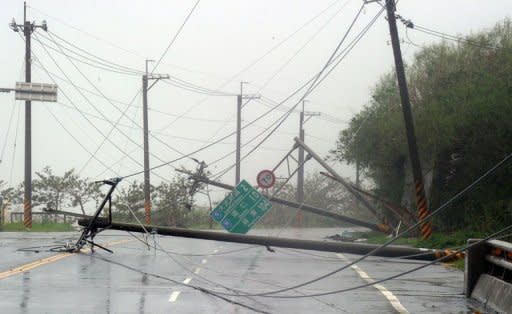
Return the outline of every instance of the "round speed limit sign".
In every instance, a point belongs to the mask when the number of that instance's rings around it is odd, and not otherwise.
[[[257,174],[257,183],[259,187],[263,189],[267,189],[273,186],[275,182],[275,177],[274,173],[270,170],[263,170]]]

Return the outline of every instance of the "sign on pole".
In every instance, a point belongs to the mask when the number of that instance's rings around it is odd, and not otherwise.
[[[263,170],[258,173],[257,178],[257,183],[259,187],[263,189],[267,189],[271,188],[274,184],[276,180],[274,173],[270,170]]]
[[[237,233],[244,234],[248,232],[254,224],[262,218],[273,205],[261,194],[250,185],[247,181],[243,180],[236,187],[211,213],[211,217],[222,225],[224,229],[232,233]]]
[[[57,91],[58,87],[54,84],[36,83],[16,82],[15,95],[15,100],[41,101],[46,102],[57,102]]]

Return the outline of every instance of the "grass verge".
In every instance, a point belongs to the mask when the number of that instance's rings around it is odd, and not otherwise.
[[[426,240],[414,237],[402,237],[393,242],[393,245],[408,245],[414,247],[420,248],[443,249],[455,249],[464,246],[469,238],[480,238],[485,237],[483,233],[471,231],[457,231],[459,232],[445,233],[438,233],[440,232],[433,233],[430,239]],[[382,244],[390,240],[387,236],[375,231],[376,232],[366,232],[357,234],[358,237],[366,238],[368,243],[378,244]],[[446,263],[451,267],[461,270],[464,270],[464,260],[457,260],[457,261]]]
[[[63,232],[74,231],[74,228],[68,223],[33,223],[31,229],[26,229],[23,223],[8,223],[10,224],[5,224],[1,227],[1,231],[14,232],[25,232],[23,231],[32,232]]]

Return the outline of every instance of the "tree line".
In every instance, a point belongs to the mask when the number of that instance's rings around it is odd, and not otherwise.
[[[204,184],[195,185],[198,193],[202,193],[210,202],[203,205],[193,201],[199,196],[190,194],[193,183],[184,175],[175,175],[169,181],[150,186],[150,191],[152,203],[152,224],[166,226],[191,227],[211,227],[217,225],[209,218],[209,213],[221,200],[211,200],[208,190]],[[101,184],[82,177],[73,169],[65,171],[63,175],[56,175],[48,165],[41,171],[37,172],[33,181],[33,208],[50,212],[54,210],[60,210],[67,211],[79,209],[83,214],[91,215],[102,200],[106,191]],[[374,219],[364,210],[360,210],[350,195],[340,184],[319,174],[310,174],[305,177],[304,187],[305,203],[344,215],[353,216],[367,220]],[[138,220],[144,223],[144,186],[142,182],[134,180],[120,183],[113,195],[113,220],[136,223]],[[299,210],[274,203],[272,208],[258,224],[259,227],[310,227],[341,226],[340,222],[331,219],[308,213],[298,214]],[[0,196],[14,204],[23,204],[23,183],[11,188],[6,187],[6,183],[0,180]],[[293,201],[296,199],[296,185],[280,181],[270,190],[265,193]]]
[[[512,22],[507,18],[489,30],[470,35],[457,43],[439,42],[420,49],[406,68],[416,134],[422,166],[425,177],[430,208],[435,209],[480,176],[512,151]],[[331,153],[337,160],[359,165],[375,193],[388,199],[415,208],[412,180],[407,144],[398,88],[394,68],[380,78],[372,90],[372,100],[352,118],[348,127],[340,132],[335,148]],[[512,223],[512,167],[509,163],[453,206],[436,217],[434,226],[441,230],[493,230]]]

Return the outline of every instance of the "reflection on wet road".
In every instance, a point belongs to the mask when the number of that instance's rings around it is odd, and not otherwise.
[[[45,249],[77,238],[78,233],[46,234],[0,233],[0,307],[3,313],[93,313],[114,313],[118,312],[145,313],[175,312],[180,313],[211,313],[224,312],[251,313],[255,310],[272,313],[457,313],[468,311],[468,307],[462,293],[463,273],[440,265],[433,266],[400,278],[349,292],[319,297],[305,297],[301,296],[352,287],[390,276],[417,266],[419,261],[394,260],[372,257],[347,270],[305,287],[282,294],[294,296],[293,299],[281,298],[230,296],[216,296],[198,291],[202,289],[231,294],[239,290],[256,294],[288,287],[315,278],[340,267],[356,257],[349,254],[342,255],[277,248],[272,253],[264,247],[160,236],[147,239],[150,246],[156,243],[159,250],[149,249],[143,237],[138,235],[140,242],[127,233],[107,231],[96,237],[99,243],[109,243],[115,254],[100,251],[68,255],[50,252]],[[319,240],[336,231],[332,229],[291,229],[282,231],[280,236]],[[256,230],[255,234],[265,235],[275,231]],[[17,251],[31,246],[32,251]]]

